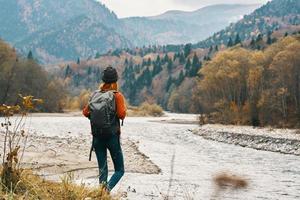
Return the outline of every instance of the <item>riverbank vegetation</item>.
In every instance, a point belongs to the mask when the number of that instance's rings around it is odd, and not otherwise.
[[[42,107],[37,107],[37,111],[50,112],[61,112],[63,108],[63,100],[65,96],[66,92],[63,87],[60,81],[50,77],[47,73],[38,63],[33,57],[32,53],[30,51],[26,59],[20,56],[18,56],[16,51],[7,44],[0,40],[0,105],[5,104],[10,105],[14,105],[18,103],[18,94],[33,95],[39,98],[46,99]]]
[[[2,147],[3,153],[0,154],[2,159],[0,170],[0,200],[25,199],[39,199],[52,200],[56,199],[63,200],[74,200],[90,198],[91,199],[96,199],[111,200],[112,198],[104,189],[98,188],[91,189],[83,185],[78,185],[73,182],[72,174],[67,174],[62,178],[60,183],[51,182],[43,179],[29,170],[22,169],[21,165],[27,145],[27,140],[30,135],[30,129],[26,127],[27,118],[30,117],[29,113],[45,101],[40,99],[36,99],[32,96],[24,96],[20,95],[19,98],[21,103],[13,106],[1,105],[0,108],[0,113],[4,118],[3,122],[1,122],[0,132],[4,138]],[[14,119],[11,118],[17,114]]]
[[[156,104],[150,104],[146,102],[144,102],[144,103],[137,107],[129,106],[128,109],[128,116],[133,117],[148,117],[146,116],[160,117],[164,115],[163,109],[158,105]]]
[[[300,67],[300,36],[293,37],[286,37],[275,43],[264,50],[251,50],[244,48],[239,45],[219,53],[210,61],[206,63],[200,71],[200,77],[194,97],[202,113],[206,114],[210,114],[215,122],[227,124],[250,124],[256,126],[272,125],[282,127],[300,127]]]
[[[73,183],[71,175],[65,175],[61,180],[61,182],[53,182],[45,180],[37,175],[35,175],[32,171],[28,170],[21,170],[18,172],[20,176],[14,188],[10,190],[4,185],[0,183],[0,196],[2,200],[23,199],[27,199],[31,200],[35,199],[52,200],[70,200],[89,199],[93,199],[110,200],[117,199],[110,196],[105,191],[100,188],[90,188],[84,185],[85,184],[79,185]]]

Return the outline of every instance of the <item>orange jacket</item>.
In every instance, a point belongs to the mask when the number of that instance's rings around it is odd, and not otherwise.
[[[126,116],[126,112],[127,108],[126,109],[125,99],[121,92],[117,92],[113,94],[115,94],[116,110],[118,118],[124,120]],[[117,85],[111,84],[104,84],[100,86],[100,90],[104,91],[113,90],[117,90]],[[90,113],[90,111],[88,105],[86,105],[83,110],[82,112],[85,117],[89,117]]]

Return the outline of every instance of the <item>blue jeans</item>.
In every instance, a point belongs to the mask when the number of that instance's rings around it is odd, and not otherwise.
[[[95,137],[93,139],[93,147],[94,147],[98,163],[99,171],[99,181],[101,185],[103,183],[107,185],[107,188],[110,192],[120,180],[124,174],[124,162],[123,155],[120,143],[120,136],[116,134],[114,134],[109,137],[105,138],[101,138]],[[107,183],[108,176],[107,155],[107,149],[109,150],[113,163],[115,171],[114,173],[108,182]]]

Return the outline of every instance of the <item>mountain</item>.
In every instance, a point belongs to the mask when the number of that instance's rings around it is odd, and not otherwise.
[[[239,5],[222,4],[205,7],[192,12],[176,11],[169,11],[161,15],[150,17],[133,17],[121,19],[125,24],[128,27],[136,32],[138,36],[140,36],[138,43],[142,42],[145,44],[158,44],[162,45],[167,44],[176,44],[195,43],[208,37],[215,32],[224,28],[232,22],[235,22],[242,18],[243,15],[251,13],[254,10],[260,6],[258,5]]]
[[[95,0],[53,0],[49,1],[45,0],[0,0],[0,37],[18,49],[21,53],[26,55],[31,50],[35,57],[45,63],[57,62],[63,60],[76,60],[78,56],[86,58],[97,54],[101,54],[113,49],[131,48],[135,46],[140,46],[154,44],[177,44],[195,42],[205,38],[232,22],[237,20],[243,15],[255,9],[258,5],[220,5],[210,6],[193,12],[171,11],[165,13],[161,15],[150,17],[137,17],[120,19],[104,5]]]
[[[111,49],[130,47],[131,45],[130,41],[120,35],[112,28],[110,28],[101,23],[84,16],[80,16],[72,19],[65,24],[62,28],[54,29],[49,29],[34,33],[21,41],[16,43],[15,45],[20,51],[25,52],[31,49],[34,49],[36,54],[46,63],[57,62],[65,60],[73,60],[79,57],[87,58],[91,55],[94,55],[98,52],[103,53]]]
[[[293,32],[298,30],[300,22],[300,0],[274,0],[269,2],[261,7],[257,9],[253,13],[246,15],[240,20],[236,23],[232,23],[226,28],[214,34],[210,37],[196,44],[195,47],[206,48],[215,45],[220,45],[222,44],[227,45],[230,39],[233,41],[237,38],[237,33],[241,41],[248,40],[256,40],[260,38],[265,35],[269,35],[273,33],[272,32],[280,30],[280,31]]]
[[[95,54],[95,52],[105,52],[112,48],[123,48],[132,46],[128,40],[115,31],[122,28],[122,24],[115,14],[102,4],[93,0],[26,0],[0,0],[0,37],[9,42],[25,53],[31,50],[40,60],[75,59],[78,57],[84,57]]]
[[[216,72],[212,70],[209,71],[211,75],[218,83],[224,87],[224,91],[219,91],[211,94],[208,90],[203,94],[205,98],[213,95],[222,96],[225,91],[230,93],[229,98],[238,97],[247,93],[238,93],[230,94],[231,88],[240,88],[234,78],[240,71],[241,67],[257,67],[258,73],[261,66],[270,66],[274,57],[279,53],[275,61],[279,63],[278,66],[290,66],[290,60],[296,60],[292,66],[296,66],[297,54],[300,29],[300,23],[297,22],[298,12],[297,1],[287,0],[276,0],[263,6],[236,23],[232,24],[220,32],[229,36],[236,36],[238,32],[242,37],[238,40],[232,39],[233,43],[231,46],[221,45],[222,38],[216,38],[211,41],[212,37],[197,45],[188,44],[184,45],[174,45],[164,46],[156,45],[133,48],[134,49],[118,49],[98,56],[94,59],[83,60],[79,63],[73,62],[63,63],[47,69],[53,70],[54,77],[59,77],[66,85],[73,95],[81,95],[89,89],[96,89],[100,82],[101,74],[105,67],[110,65],[116,68],[120,75],[119,85],[129,104],[134,105],[138,105],[146,101],[159,104],[164,108],[176,112],[197,112],[203,109],[197,101],[201,95],[198,89],[198,82],[204,78],[197,73],[205,66],[211,66],[210,63],[218,63],[217,68],[222,68],[215,77]],[[267,31],[268,25],[267,21],[280,23],[271,34],[261,35],[259,40],[256,38],[253,44],[242,36],[245,34],[253,32],[254,30]],[[287,53],[281,54],[279,52],[283,51],[285,47],[295,42],[297,42],[288,48],[294,53],[292,54]],[[231,85],[218,78],[218,76],[225,76],[229,78]],[[285,37],[288,29],[288,34],[299,35],[295,36]],[[213,106],[223,105],[222,102],[218,102]],[[246,83],[245,78],[241,78],[242,83]],[[172,14],[182,13],[177,11],[171,13]],[[164,18],[170,14],[168,13],[162,16]],[[224,56],[218,60],[220,54]],[[215,85],[208,85],[213,89]],[[271,62],[266,64],[261,64],[265,62]],[[264,53],[267,57],[262,56]],[[211,42],[207,44],[204,42]]]

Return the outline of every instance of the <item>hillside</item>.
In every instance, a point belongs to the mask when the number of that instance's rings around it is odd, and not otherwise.
[[[112,48],[122,48],[131,46],[129,41],[115,31],[115,29],[123,28],[117,16],[102,4],[93,0],[54,0],[50,1],[30,0],[0,0],[0,38],[4,39],[20,49],[22,53],[26,55],[31,49],[34,55],[43,61],[56,61],[59,59],[75,59],[78,57],[83,57],[99,52],[103,53]]]
[[[141,41],[135,42],[138,44],[158,44],[162,45],[167,44],[177,44],[194,43],[204,39],[216,32],[224,28],[232,22],[235,22],[240,19],[243,15],[248,14],[254,10],[260,5],[228,5],[217,5],[205,7],[192,12],[176,11],[169,11],[161,15],[150,17],[133,17],[122,19],[126,26],[138,33]]]
[[[107,52],[112,49],[121,48],[132,48],[135,46],[140,46],[156,44],[181,44],[191,42],[196,42],[209,36],[214,32],[223,28],[231,22],[235,22],[244,14],[249,13],[257,7],[257,5],[221,5],[208,7],[192,12],[175,12],[171,11],[161,15],[147,18],[141,17],[134,18],[120,19],[104,5],[94,0],[54,0],[50,1],[40,0],[0,0],[0,38],[15,46],[21,54],[26,55],[30,50],[42,63],[55,63],[64,60],[74,60],[79,57],[86,58]]]
[[[61,83],[54,78],[50,78],[49,74],[30,56],[27,58],[23,58],[17,55],[15,49],[14,49],[6,43],[0,39],[0,103],[2,110],[4,105],[15,105],[21,102],[20,94],[24,96],[32,95],[36,98],[40,98],[44,100],[42,105],[37,107],[35,111],[56,112],[62,112],[62,101],[67,93],[63,87]]]
[[[210,37],[196,44],[195,47],[202,48],[207,48],[214,45],[220,45],[222,44],[227,45],[230,40],[234,41],[237,37],[237,33],[241,41],[250,40],[255,40],[279,30],[291,33],[298,30],[298,27],[300,23],[300,0],[273,0],[264,5],[256,10],[252,13],[243,17],[244,18],[236,23],[232,23],[231,25],[224,29],[214,34]]]
[[[15,47],[25,54],[28,50],[33,49],[38,58],[47,63],[63,61],[64,60],[73,60],[79,57],[87,58],[91,55],[94,55],[98,52],[105,52],[111,49],[131,47],[130,41],[116,33],[113,28],[109,28],[101,23],[84,16],[79,16],[72,19],[65,24],[62,28],[45,30],[31,34],[30,36],[15,44]]]
[[[212,45],[207,48],[198,48],[190,44],[182,45],[153,46],[130,49],[117,49],[91,59],[83,60],[79,63],[73,62],[62,63],[54,67],[48,67],[52,72],[56,76],[60,77],[72,93],[74,95],[86,96],[87,89],[96,89],[101,80],[101,73],[106,66],[111,65],[117,68],[121,75],[120,86],[126,97],[130,105],[138,105],[146,101],[159,104],[165,109],[177,112],[189,112],[196,113],[202,109],[198,104],[192,103],[198,98],[192,94],[196,93],[198,79],[204,78],[197,73],[201,68],[209,63],[220,53],[236,46],[242,46],[249,51],[266,49],[271,45],[286,36],[285,31],[285,27],[280,27],[267,36],[262,35],[260,39],[251,42],[247,40],[243,41],[241,40],[233,41],[232,45]],[[300,25],[292,25],[296,28],[290,34],[297,34],[300,29]],[[273,5],[269,3],[261,8],[265,9]],[[294,18],[297,14],[288,14],[289,18]],[[259,9],[249,16],[258,15]],[[231,26],[237,26],[241,21]],[[264,11],[265,15],[272,15],[265,13],[270,11]],[[274,12],[273,9],[266,9]],[[180,98],[182,97],[192,97],[190,98]],[[261,19],[257,16],[256,19]]]

